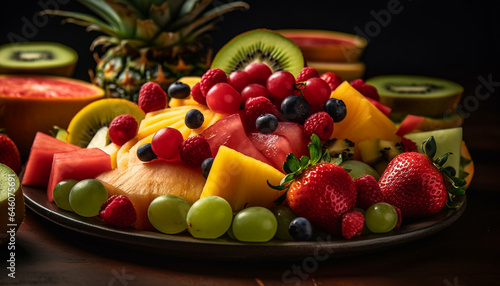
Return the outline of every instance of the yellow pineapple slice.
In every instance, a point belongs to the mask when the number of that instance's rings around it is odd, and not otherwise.
[[[145,126],[153,124],[164,119],[165,118],[170,117],[175,114],[177,113],[181,114],[186,112],[193,108],[192,106],[178,106],[180,107],[166,108],[159,110],[146,113],[145,117],[141,122],[141,123],[146,125]]]
[[[180,162],[169,162],[162,160],[155,160],[146,164],[143,163],[131,164],[125,167],[119,167],[110,171],[101,174],[96,178],[104,183],[107,188],[109,195],[125,195],[130,199],[136,210],[137,214],[137,219],[134,225],[135,228],[145,230],[152,230],[153,228],[149,222],[147,215],[147,210],[151,201],[158,196],[168,194],[180,196],[186,199],[191,204],[198,200],[205,183],[205,179],[198,168],[191,168]]]
[[[369,139],[381,139],[395,142],[399,142],[400,138],[395,134],[396,130],[396,126],[393,122],[346,81],[337,87],[331,94],[331,98],[336,98],[341,100],[345,103],[347,111],[346,117],[341,121],[334,124],[334,130],[331,138],[348,139],[355,143],[355,158],[359,158],[359,154],[357,146],[359,142]]]
[[[155,133],[159,130],[166,127],[170,127],[178,129],[179,128],[183,126],[185,126],[184,120],[185,116],[185,113],[184,115],[176,116],[172,118],[168,118],[158,122],[154,124],[139,130],[137,136],[139,140],[145,138],[145,137]]]
[[[193,105],[198,105],[199,103],[194,100],[191,95],[184,99],[181,99],[171,98],[169,102],[169,106],[172,107],[186,106]],[[179,79],[178,81],[189,85],[192,90],[193,86],[201,80],[201,77],[193,76],[187,76]]]
[[[285,175],[281,172],[273,167],[260,161],[238,152],[225,146],[221,146],[215,158],[205,185],[201,194],[200,198],[211,196],[218,196],[222,197],[228,201],[232,207],[234,212],[250,206],[261,206],[270,208],[275,205],[274,201],[282,195],[284,191],[278,191],[269,187],[267,182],[277,186]]]
[[[219,113],[213,113],[213,117],[212,117],[210,122],[205,121],[203,125],[199,128],[195,129],[192,130],[191,136],[199,135],[200,134],[206,129],[221,119],[225,118],[228,115]]]
[[[116,158],[116,166],[119,167],[123,167],[127,166],[128,162],[128,156],[130,148],[135,145],[138,141],[138,137],[134,137],[134,138],[128,141],[128,142],[121,146],[121,148],[117,151]],[[113,167],[113,162],[112,165]]]

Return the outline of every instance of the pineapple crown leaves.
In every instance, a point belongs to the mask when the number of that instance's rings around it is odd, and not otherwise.
[[[267,181],[268,186],[276,190],[280,191],[285,190],[284,194],[279,197],[274,203],[280,204],[286,197],[286,192],[290,186],[291,182],[296,178],[301,175],[304,170],[319,163],[327,162],[331,162],[330,153],[327,151],[323,152],[321,143],[319,138],[315,133],[311,137],[311,142],[308,146],[310,155],[310,158],[306,156],[302,156],[299,160],[294,153],[290,153],[288,154],[284,163],[283,164],[283,169],[286,173],[285,177],[281,181],[279,185],[273,185]]]
[[[234,10],[246,10],[250,8],[246,2],[236,1],[219,5],[212,0],[152,0],[148,1],[140,0],[77,0],[83,5],[98,16],[78,12],[55,10],[45,10],[42,14],[55,15],[67,18],[63,21],[87,27],[88,31],[98,31],[108,35],[99,37],[97,42],[93,43],[92,48],[101,45],[106,46],[109,41],[114,45],[121,40],[127,40],[127,45],[133,48],[149,47],[164,48],[190,44],[198,39],[204,34],[215,27],[216,23],[221,20],[222,15]]]
[[[424,154],[430,159],[433,164],[443,176],[447,188],[448,194],[448,199],[446,205],[449,208],[458,208],[462,205],[462,200],[456,200],[456,198],[463,196],[465,192],[462,187],[466,184],[466,181],[453,175],[447,168],[443,168],[443,166],[446,162],[448,158],[452,153],[450,152],[446,153],[440,157],[434,159],[437,151],[437,145],[435,140],[433,136],[432,136],[422,143],[422,149]]]

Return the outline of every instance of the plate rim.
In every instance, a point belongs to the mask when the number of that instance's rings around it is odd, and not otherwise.
[[[157,232],[130,228],[122,229],[110,226],[95,218],[85,218],[71,212],[60,209],[46,198],[46,192],[40,188],[22,185],[26,205],[39,216],[69,230],[120,244],[124,247],[137,247],[142,250],[169,256],[179,256],[199,259],[218,260],[257,260],[261,259],[283,261],[301,259],[318,256],[320,251],[327,252],[327,259],[349,256],[381,251],[392,248],[426,237],[445,229],[456,221],[465,211],[467,201],[465,196],[462,206],[456,210],[444,209],[436,215],[410,224],[411,228],[407,229],[408,225],[402,227],[400,231],[383,234],[371,234],[348,240],[340,238],[322,237],[319,241],[301,242],[287,242],[275,240],[264,243],[248,243],[233,241],[223,238],[212,240],[205,240],[193,238],[189,234],[179,235],[170,235]]]

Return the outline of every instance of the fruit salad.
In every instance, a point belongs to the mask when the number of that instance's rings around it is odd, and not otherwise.
[[[173,83],[165,90],[153,80],[141,86],[137,103],[117,98],[102,99],[85,106],[72,120],[63,140],[40,133],[36,135],[22,180],[23,184],[47,189],[47,198],[63,210],[94,218],[114,227],[154,231],[173,235],[182,234],[201,239],[214,239],[222,237],[240,242],[295,241],[311,241],[319,233],[327,233],[339,239],[354,239],[369,233],[396,233],[407,219],[416,220],[434,215],[446,208],[459,208],[472,176],[473,165],[462,137],[462,127],[424,130],[420,121],[398,121],[391,117],[392,107],[381,102],[377,88],[362,79],[346,81],[333,72],[321,73],[311,67],[304,67],[300,50],[288,39],[272,31],[256,30],[239,35],[220,50],[210,68],[201,77],[184,77]]]

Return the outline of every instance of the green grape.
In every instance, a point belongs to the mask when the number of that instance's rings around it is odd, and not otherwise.
[[[231,225],[233,214],[232,208],[228,202],[221,197],[215,196],[209,196],[200,199],[194,203],[188,211],[186,221],[188,226],[188,230],[193,237],[204,239],[215,239],[225,234]]]
[[[54,187],[53,194],[54,201],[59,208],[70,211],[73,211],[69,201],[69,194],[72,188],[79,181],[71,179],[67,179],[60,182]]]
[[[398,220],[398,216],[395,209],[392,205],[383,202],[379,202],[374,204],[368,208],[365,212],[365,222],[367,227],[371,232],[376,233],[385,233],[391,231],[396,225]]]
[[[159,231],[168,234],[177,234],[187,229],[186,217],[191,206],[188,201],[181,197],[173,195],[163,195],[154,199],[150,204],[148,208],[148,218],[153,227]]]
[[[103,184],[99,181],[94,179],[85,179],[75,184],[72,188],[69,195],[69,201],[72,208],[77,214],[86,217],[92,217],[98,215],[102,205],[108,198],[108,194],[107,190]]]
[[[349,175],[354,179],[361,177],[367,174],[372,176],[378,181],[380,176],[376,170],[369,165],[361,161],[353,160],[348,160],[341,163],[340,166],[349,171]]]
[[[244,209],[237,213],[233,221],[232,226],[233,234],[239,241],[250,242],[265,242],[270,240],[275,236],[278,226],[278,224],[275,215],[267,208],[255,206]]]
[[[277,220],[278,225],[277,230],[275,237],[282,240],[289,241],[294,241],[293,237],[290,234],[288,229],[290,224],[292,220],[296,218],[296,216],[290,208],[286,206],[282,205],[279,205],[272,208],[271,209]]]

